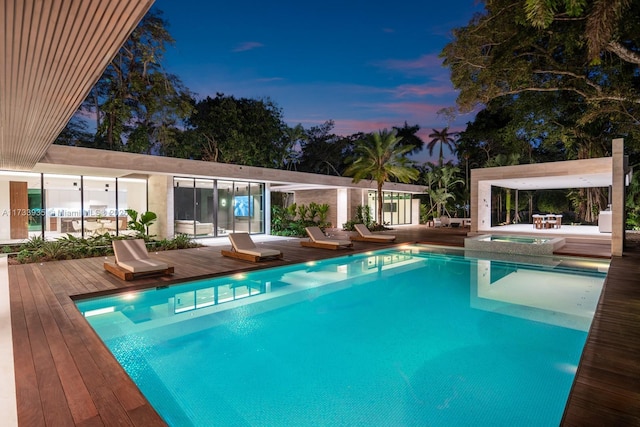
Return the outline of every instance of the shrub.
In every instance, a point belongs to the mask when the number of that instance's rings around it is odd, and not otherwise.
[[[356,211],[356,217],[348,222],[343,224],[343,229],[347,231],[355,231],[355,224],[362,223],[369,229],[373,231],[382,230],[386,228],[381,225],[382,229],[378,224],[373,224],[370,208],[368,205],[358,205]]]
[[[18,253],[14,256],[15,260],[20,263],[28,263],[55,260],[73,259],[100,256],[113,255],[112,244],[112,240],[118,239],[119,240],[126,239],[126,237],[117,237],[106,234],[92,236],[87,238],[80,238],[69,234],[56,240],[50,241],[46,241],[40,238],[34,238],[20,246]],[[172,239],[164,239],[160,241],[152,241],[149,249],[160,250],[181,249],[201,246],[200,244],[193,242],[189,236],[185,235],[179,235]]]
[[[305,227],[312,226],[318,226],[322,228],[330,226],[327,219],[329,208],[329,204],[318,204],[313,202],[308,205],[298,205],[294,203],[286,208],[275,205],[272,206],[272,218],[271,233],[275,235],[286,236],[306,236]]]

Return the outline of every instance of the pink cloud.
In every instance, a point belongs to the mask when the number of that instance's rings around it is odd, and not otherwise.
[[[393,125],[390,121],[378,119],[363,120],[351,119],[340,119],[335,121],[334,133],[341,135],[349,135],[360,132],[367,133],[374,132],[386,128],[391,129]]]
[[[415,85],[407,84],[398,86],[395,90],[395,96],[399,98],[410,97],[436,96],[451,94],[456,93],[450,83],[441,85],[428,85],[430,84]]]
[[[409,74],[432,74],[436,68],[439,72],[442,68],[442,62],[443,60],[433,53],[429,55],[423,55],[416,59],[410,60],[402,60],[392,59],[376,63],[379,67],[391,70],[403,72]]]
[[[232,51],[235,52],[240,52],[247,51],[262,47],[264,46],[262,43],[258,42],[245,42],[237,45]]]
[[[437,105],[425,103],[409,102],[405,102],[401,103],[380,103],[375,105],[378,110],[382,110],[392,112],[396,114],[408,116],[416,116],[436,115],[438,111],[445,107],[444,105]]]

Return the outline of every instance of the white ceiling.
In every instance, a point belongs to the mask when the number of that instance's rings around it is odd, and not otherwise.
[[[586,188],[593,187],[609,187],[612,183],[612,177],[611,173],[591,173],[576,173],[575,175],[561,176],[529,177],[501,179],[491,179],[487,180],[493,185],[505,188],[524,190],[557,189]]]

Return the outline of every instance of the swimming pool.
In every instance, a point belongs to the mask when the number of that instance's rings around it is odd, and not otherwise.
[[[255,272],[76,302],[80,310],[152,404],[170,425],[272,425],[443,425],[555,425],[559,424],[609,263],[569,258],[545,258],[546,265],[524,264],[464,257],[464,251],[413,246]]]

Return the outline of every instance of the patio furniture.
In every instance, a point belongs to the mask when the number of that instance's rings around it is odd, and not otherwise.
[[[221,254],[224,256],[255,262],[271,258],[282,259],[283,255],[281,251],[277,250],[262,248],[257,247],[248,233],[229,233],[228,236],[232,246],[232,251],[221,250]]]
[[[472,219],[468,218],[448,217],[448,219],[449,225],[454,226],[452,225],[463,227],[470,226],[471,224],[471,220]]]
[[[174,273],[174,267],[167,264],[161,261],[150,258],[144,239],[132,239],[130,240],[113,240],[112,245],[115,257],[115,263],[107,262],[104,263],[104,269],[123,280],[132,280],[139,277],[157,275],[166,275]]]
[[[542,229],[546,228],[547,221],[546,219],[546,215],[543,215],[535,214],[532,216],[533,220],[533,227],[536,229]]]
[[[213,234],[213,223],[202,223],[198,221],[188,220],[174,220],[174,230],[175,234],[200,235],[209,235]]]
[[[301,246],[318,248],[329,249],[335,250],[343,248],[351,248],[354,244],[348,240],[332,239],[326,236],[319,227],[315,226],[305,228],[309,238],[309,241],[300,241]]]
[[[551,214],[547,214],[549,215],[546,215],[546,228],[560,228],[561,226],[562,215]]]
[[[351,235],[350,240],[355,241],[373,242],[380,243],[386,243],[394,241],[397,236],[393,235],[373,234],[364,224],[355,224],[354,227],[358,235],[352,236]]]

